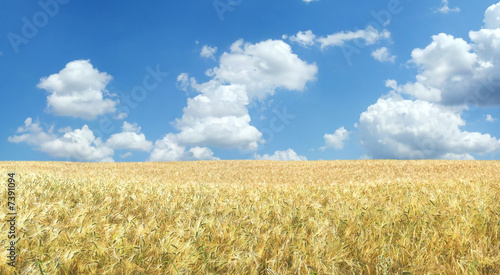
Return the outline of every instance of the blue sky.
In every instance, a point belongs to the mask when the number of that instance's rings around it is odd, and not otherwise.
[[[500,74],[500,4],[495,1],[424,0],[350,1],[324,0],[250,1],[246,0],[121,2],[109,1],[41,0],[41,1],[0,1],[0,87],[2,91],[1,112],[0,160],[125,161],[158,161],[228,159],[318,160],[323,159],[498,159],[500,155]]]

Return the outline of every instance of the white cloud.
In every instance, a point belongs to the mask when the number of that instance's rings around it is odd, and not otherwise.
[[[389,62],[394,63],[395,61],[396,56],[390,54],[389,50],[385,47],[382,47],[372,52],[372,57],[381,62]]]
[[[318,69],[315,64],[308,64],[300,59],[297,55],[292,52],[290,45],[280,40],[267,40],[254,44],[248,43],[244,43],[243,40],[239,40],[232,44],[229,53],[225,52],[221,57],[220,62],[220,66],[210,71],[210,74],[220,83],[230,83],[244,86],[249,100],[256,98],[263,99],[268,96],[274,94],[276,88],[283,88],[289,90],[300,91],[304,90],[306,83],[314,80]]]
[[[487,29],[495,29],[500,28],[500,3],[496,3],[498,4],[494,4],[487,8],[485,12],[485,16],[484,21],[486,30]]]
[[[289,149],[284,151],[278,151],[280,150],[275,151],[273,155],[264,154],[263,156],[256,154],[254,156],[255,159],[260,160],[269,160],[290,161],[304,161],[308,159],[304,156],[300,156],[295,153],[293,149]]]
[[[315,35],[311,30],[308,30],[304,32],[303,31],[299,31],[296,35],[289,37],[289,40],[298,44],[304,47],[312,46],[314,44],[316,36]],[[287,37],[286,35],[285,38]]]
[[[476,54],[471,52],[471,47],[467,42],[460,38],[454,38],[453,36],[442,33],[433,37],[433,42],[424,49],[415,49],[412,53],[412,61],[419,66],[420,71],[416,78],[421,85],[409,85],[402,91],[413,95],[419,99],[430,99],[429,90],[433,90],[440,98],[439,102],[446,104],[462,104],[467,95],[473,89],[471,81],[474,79],[474,72],[478,65]]]
[[[218,158],[214,157],[212,152],[209,148],[205,147],[197,147],[191,148],[188,152],[184,146],[179,145],[178,140],[176,135],[169,133],[163,137],[163,139],[156,141],[154,148],[150,156],[149,161],[171,161],[194,160],[217,160]]]
[[[339,150],[343,149],[345,140],[348,140],[350,133],[343,127],[337,129],[334,133],[335,134],[325,134],[324,137],[325,143],[326,145],[319,149],[324,149],[329,147],[332,148]]]
[[[293,54],[289,45],[280,40],[268,40],[255,44],[245,43],[240,39],[231,46],[230,52],[224,52],[220,59],[220,66],[212,69],[207,74],[213,78],[205,83],[198,84],[194,78],[190,78],[185,74],[181,74],[178,78],[181,87],[186,88],[190,86],[200,94],[188,100],[182,118],[176,120],[176,128],[181,131],[177,136],[179,144],[194,146],[212,146],[224,148],[237,148],[243,150],[256,150],[261,142],[262,134],[255,127],[250,125],[250,118],[247,107],[253,99],[264,99],[273,94],[277,88],[302,91],[305,87],[306,82],[314,80],[317,69],[316,65],[311,65],[306,63]]]
[[[181,146],[177,143],[177,137],[173,134],[166,134],[164,138],[155,142],[154,148],[150,156],[150,161],[174,161],[181,160],[185,153],[185,147]]]
[[[495,105],[500,105],[500,80],[498,76],[500,71],[500,4],[490,6],[486,11],[484,21],[485,27],[478,31],[469,31],[470,44],[463,39],[442,33],[432,37],[432,41],[426,48],[413,50],[411,62],[417,65],[419,72],[414,83],[408,83],[395,90],[411,95],[417,99],[428,100],[448,105],[461,105],[461,104],[482,106]]]
[[[500,151],[500,141],[488,134],[483,134],[476,132],[468,132],[461,129],[466,123],[460,116],[465,107],[451,107],[420,100],[404,100],[396,97],[380,98],[376,103],[370,106],[360,117],[358,128],[361,144],[367,149],[370,157],[377,158],[412,159],[418,158],[433,159],[472,159],[471,154],[495,153]]]
[[[58,129],[58,132],[61,133],[65,133],[73,131],[73,130],[70,126],[66,126],[68,127],[65,127]],[[29,119],[31,119],[30,117]]]
[[[131,152],[127,152],[123,154],[120,154],[120,158],[124,159],[125,158],[132,156],[132,153]]]
[[[145,135],[142,133],[140,133],[141,128],[136,125],[138,124],[131,124],[125,121],[124,122],[122,128],[123,132],[114,134],[106,141],[106,145],[114,149],[120,149],[137,150],[149,152],[152,149],[153,145],[151,141],[147,141]]]
[[[394,91],[407,94],[419,99],[429,101],[437,102],[441,101],[441,91],[438,89],[432,87],[428,87],[418,82],[414,83],[406,83],[408,84],[398,86],[397,81],[393,80],[386,80],[386,87],[391,87]]]
[[[343,46],[346,42],[359,39],[359,40],[363,40],[366,45],[372,45],[384,39],[389,40],[390,38],[390,32],[384,28],[381,32],[372,26],[370,25],[365,28],[366,29],[355,31],[345,31],[318,38],[317,40],[321,45],[322,49],[333,46],[337,46],[338,47]]]
[[[489,114],[487,114],[485,120],[488,122],[495,122],[497,119],[493,117]]]
[[[31,118],[26,118],[24,127],[20,127],[17,131],[20,135],[8,137],[8,142],[19,143],[24,142],[36,148],[36,149],[46,153],[55,158],[75,159],[79,161],[96,161],[105,162],[114,161],[111,157],[114,153],[113,149],[103,144],[100,138],[96,138],[91,130],[85,124],[81,129],[77,129],[72,131],[63,130],[64,136],[58,136],[53,133],[53,126],[46,133],[42,128],[39,122],[33,122]]]
[[[178,135],[179,141],[184,144],[195,146],[201,145],[228,148],[238,148],[244,150],[256,150],[260,141],[262,134],[254,127],[250,125],[250,117],[246,107],[249,103],[244,87],[240,85],[222,85],[213,81],[211,81],[196,87],[202,93],[193,98],[188,98],[187,107],[184,108],[184,113],[181,119],[176,119],[176,127],[181,131]]]
[[[121,112],[117,114],[114,118],[118,120],[120,120],[124,119],[128,117],[128,113],[124,112]]]
[[[209,148],[205,147],[192,147],[188,152],[188,159],[199,160],[219,160],[219,158],[213,156],[213,153]]]
[[[105,97],[108,93],[105,87],[112,78],[110,75],[100,72],[92,66],[89,60],[75,60],[67,64],[60,72],[41,79],[37,87],[45,90],[49,92],[47,99],[47,110],[57,116],[65,116],[78,117],[86,119],[94,119],[99,115],[114,112],[117,102]]]
[[[453,8],[449,8],[448,4],[448,0],[442,0],[442,7],[436,10],[436,12],[445,13],[445,14],[451,12],[460,12],[460,8],[457,7]]]
[[[207,45],[204,45],[202,48],[201,53],[200,51],[200,56],[205,58],[209,58],[213,60],[215,60],[215,56],[214,56],[217,51],[217,47],[211,47]]]
[[[303,0],[303,2],[307,2],[308,3],[314,1],[320,1],[318,0]]]
[[[53,134],[53,128],[50,128],[48,132],[45,132],[40,125],[39,121],[34,123],[33,122],[32,118],[28,117],[24,123],[24,127],[19,127],[16,132],[22,135],[9,137],[7,141],[17,143],[25,142],[30,145],[37,145],[45,143],[50,141],[56,138],[56,135]],[[69,128],[65,128],[60,132],[67,132]]]
[[[189,75],[186,73],[181,73],[177,78],[177,83],[178,88],[186,92],[187,92],[190,85],[189,80]]]

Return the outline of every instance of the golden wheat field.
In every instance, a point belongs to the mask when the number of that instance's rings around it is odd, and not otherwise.
[[[500,161],[393,161],[361,160],[357,161],[310,161],[290,162],[268,161],[222,161],[143,163],[0,162],[3,205],[7,203],[7,173],[16,170],[17,238],[16,249],[18,257],[15,268],[8,265],[7,210],[2,211],[0,274],[500,274]]]

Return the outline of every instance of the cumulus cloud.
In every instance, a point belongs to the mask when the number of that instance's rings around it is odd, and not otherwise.
[[[153,145],[151,141],[148,141],[143,133],[140,133],[141,128],[136,125],[138,124],[132,124],[124,121],[122,128],[123,132],[114,134],[106,141],[106,145],[112,148],[117,149],[139,150],[148,152],[152,149]]]
[[[106,97],[110,96],[105,87],[113,77],[104,72],[100,72],[91,65],[90,60],[75,60],[67,64],[60,72],[41,79],[37,87],[46,90],[49,94],[47,97],[47,110],[57,116],[64,116],[77,117],[87,119],[94,119],[99,115],[115,112],[115,107],[118,102]]]
[[[318,38],[317,40],[320,44],[322,49],[334,46],[339,47],[343,46],[347,42],[354,40],[361,40],[367,45],[372,45],[382,40],[390,40],[390,32],[384,28],[381,32],[372,26],[370,25],[365,28],[366,29],[354,31],[344,31],[329,35]]]
[[[498,4],[494,4],[487,8],[485,12],[484,24],[486,29],[495,29],[500,28],[500,3],[496,3]]]
[[[454,38],[453,36],[442,33],[432,37],[433,42],[424,49],[415,49],[412,53],[412,61],[419,66],[420,70],[415,83],[410,83],[403,88],[403,92],[414,96],[419,99],[431,100],[447,104],[463,104],[466,97],[473,89],[474,71],[478,68],[477,55],[471,52],[471,47],[467,42],[460,38]],[[435,98],[430,97],[431,93],[435,95]]]
[[[461,38],[456,38],[451,35],[442,33],[432,37],[432,41],[426,48],[413,50],[411,62],[417,65],[419,71],[415,82],[410,82],[397,88],[401,93],[408,94],[418,99],[431,101],[448,105],[457,105],[496,106],[500,105],[500,22],[500,5],[496,4],[489,7],[485,12],[484,27],[478,31],[469,31],[470,43]]]
[[[444,14],[452,12],[460,12],[460,8],[456,7],[454,8],[450,8],[448,5],[448,0],[442,0],[442,7],[441,7],[435,11],[437,12],[444,13]]]
[[[304,32],[303,31],[299,31],[296,35],[289,37],[289,40],[298,44],[304,47],[312,46],[314,44],[316,36],[315,35],[311,30],[308,30]]]
[[[8,138],[8,142],[19,143],[24,142],[43,152],[48,154],[52,157],[57,158],[74,159],[80,161],[91,161],[108,162],[113,161],[112,157],[114,153],[113,149],[105,145],[100,138],[96,138],[91,130],[85,125],[80,129],[71,130],[67,129],[62,130],[63,136],[55,135],[52,127],[47,131],[43,130],[39,122],[35,122],[30,118],[26,118],[24,127],[20,127],[16,132],[20,135],[15,135]]]
[[[263,156],[256,154],[254,156],[255,159],[260,160],[269,160],[290,161],[304,161],[308,159],[304,156],[301,156],[297,155],[295,151],[291,149],[290,149],[283,151],[278,151],[280,150],[275,151],[273,155],[264,154]]]
[[[325,142],[325,146],[319,149],[333,148],[339,150],[343,149],[345,141],[348,140],[350,134],[342,125],[342,127],[338,129],[333,133],[335,134],[325,134],[324,137]]]
[[[194,78],[189,78],[188,74],[181,74],[178,78],[181,87],[190,87],[200,93],[196,96],[188,99],[187,105],[183,110],[183,116],[175,121],[176,128],[180,131],[176,137],[180,144],[192,146],[212,146],[224,148],[235,148],[243,150],[256,150],[262,141],[262,134],[255,127],[250,125],[251,120],[247,107],[253,100],[258,99],[262,100],[269,96],[274,94],[277,88],[300,91],[304,90],[306,82],[314,80],[317,71],[316,64],[307,64],[292,53],[290,46],[281,40],[269,40],[254,44],[244,43],[241,39],[232,44],[230,51],[222,54],[219,67],[211,69],[206,73],[213,78],[205,83],[198,84]]]
[[[217,47],[213,47],[206,45],[205,44],[202,48],[201,53],[200,51],[200,56],[205,58],[209,58],[210,59],[215,60],[215,56],[214,56],[217,51]]]
[[[497,119],[493,117],[489,114],[487,114],[485,120],[488,122],[495,122]]]
[[[357,127],[361,143],[367,150],[371,158],[418,159],[474,159],[473,155],[494,154],[500,152],[500,140],[486,133],[470,132],[463,129],[467,125],[461,114],[471,105],[483,106],[500,104],[499,58],[500,54],[500,3],[488,8],[485,13],[484,26],[481,30],[469,32],[471,43],[444,33],[433,36],[432,41],[426,48],[413,50],[411,62],[417,65],[418,71],[415,82],[399,85],[396,80],[390,79],[386,81],[386,86],[393,89],[388,95],[383,97],[361,114]],[[486,116],[486,121],[493,120],[492,116]]]
[[[306,83],[315,79],[318,69],[315,64],[308,64],[302,60],[292,52],[290,45],[281,40],[267,40],[255,44],[245,43],[241,39],[232,44],[229,52],[224,52],[220,59],[220,66],[209,71],[209,75],[213,77],[218,83],[229,83],[244,86],[250,101],[255,98],[262,99],[274,94],[276,88],[283,88],[289,90],[300,91],[304,90]]]
[[[239,85],[222,85],[214,81],[210,81],[195,87],[201,94],[193,98],[189,98],[183,114],[182,118],[176,120],[175,126],[181,131],[178,135],[179,140],[184,144],[196,146],[198,145],[213,146],[224,148],[238,148],[244,150],[256,150],[260,141],[262,134],[254,127],[249,124],[251,120],[246,107],[249,103],[247,95],[243,86]]]
[[[461,129],[466,123],[460,116],[465,107],[446,106],[421,100],[406,100],[395,96],[380,99],[361,114],[358,127],[361,144],[365,147],[372,158],[395,159],[473,159],[472,154],[498,153],[500,149],[500,141],[494,137],[476,132],[469,132]]]
[[[171,161],[194,160],[218,160],[219,158],[214,157],[212,152],[209,148],[205,147],[197,147],[191,148],[187,152],[185,146],[179,145],[177,135],[170,133],[166,135],[160,140],[156,140],[154,148],[149,159],[151,161]]]
[[[396,56],[390,54],[389,50],[385,47],[382,47],[372,52],[372,57],[381,62],[387,62],[394,63],[395,61]]]

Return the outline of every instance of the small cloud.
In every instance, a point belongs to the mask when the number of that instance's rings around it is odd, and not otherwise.
[[[130,157],[128,156],[132,156],[132,153],[130,152],[126,152],[128,153],[120,154],[120,158],[124,159],[125,158]]]
[[[310,3],[308,2],[318,1],[320,0],[303,0],[303,2]]]
[[[317,39],[321,46],[321,50],[330,47],[341,47],[347,42],[355,40],[363,40],[365,45],[372,45],[382,40],[386,40],[390,41],[391,34],[388,30],[384,29],[380,31],[369,24],[364,30],[338,32],[333,34],[321,37]]]
[[[269,160],[290,161],[305,161],[308,159],[304,156],[300,156],[295,153],[293,149],[289,149],[285,151],[277,151],[272,155],[265,154],[262,156],[258,154],[254,154],[254,158],[258,160]]]
[[[204,45],[202,48],[201,53],[200,51],[200,56],[205,58],[209,58],[215,61],[215,57],[214,55],[217,51],[217,47],[211,47],[207,45]]]
[[[304,32],[303,31],[299,31],[296,35],[289,37],[290,41],[295,42],[304,47],[312,46],[314,43],[316,37],[314,33],[310,30],[308,30]],[[286,37],[286,35],[283,35],[283,37]]]
[[[120,120],[124,119],[128,117],[128,114],[124,112],[121,112],[117,114],[114,118],[118,120]]]
[[[188,161],[197,160],[219,160],[219,158],[214,156],[214,154],[210,148],[206,147],[199,147],[197,146],[186,150],[186,147],[178,143],[178,137],[174,134],[170,133],[165,135],[162,139],[155,142],[154,148],[150,155],[149,161],[175,161],[190,160]]]
[[[333,148],[339,150],[343,149],[345,140],[348,140],[350,133],[342,126],[343,127],[337,129],[334,133],[335,134],[325,134],[324,137],[325,142],[325,146],[319,149],[323,150],[327,148]]]
[[[442,7],[436,10],[435,12],[443,13],[446,14],[452,12],[460,12],[460,8],[457,7],[453,8],[449,8],[448,4],[448,0],[442,0]]]
[[[132,124],[124,121],[122,128],[123,132],[114,134],[104,143],[109,147],[115,149],[141,150],[148,152],[153,148],[153,143],[147,140],[144,134],[140,132],[142,128],[138,126],[137,123]]]
[[[494,122],[498,119],[492,117],[489,113],[488,115],[487,113],[485,121],[486,120],[488,122]]]
[[[89,120],[94,120],[97,116],[115,112],[118,101],[111,99],[112,95],[105,89],[112,77],[105,72],[101,72],[92,65],[89,60],[76,60],[66,64],[66,66],[60,72],[41,79],[37,87],[48,91],[47,102],[47,110],[57,116],[64,116],[77,117]]]
[[[396,56],[390,54],[389,50],[385,47],[382,47],[378,49],[374,51],[373,51],[371,55],[377,60],[381,62],[389,62],[394,63],[395,61]]]
[[[178,75],[177,80],[178,84],[177,85],[178,88],[186,92],[187,92],[190,85],[189,80],[189,75],[186,73],[182,73]]]
[[[73,131],[72,127],[68,126],[63,128],[58,129],[58,132],[61,133],[67,133]]]

